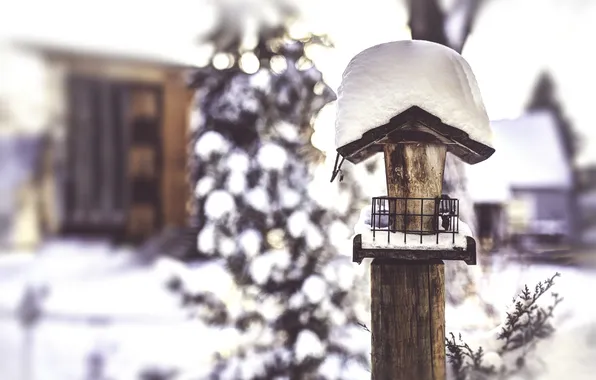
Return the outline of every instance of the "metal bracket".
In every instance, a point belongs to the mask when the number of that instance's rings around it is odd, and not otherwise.
[[[337,153],[331,179],[330,182],[333,182],[339,173],[340,175],[340,183],[343,179],[343,175],[341,170],[341,167],[345,159],[342,155],[342,158],[340,162],[339,159],[340,155],[341,154]],[[339,166],[338,164],[339,161]]]

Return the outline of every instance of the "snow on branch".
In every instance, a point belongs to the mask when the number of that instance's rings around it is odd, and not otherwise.
[[[544,282],[539,282],[535,287],[534,292],[531,292],[527,284],[517,298],[517,302],[514,301],[514,310],[507,313],[506,323],[497,339],[504,340],[504,344],[500,351],[502,353],[512,351],[525,345],[535,343],[536,340],[548,337],[555,331],[549,320],[553,315],[553,310],[563,299],[556,293],[552,292],[553,303],[545,309],[540,307],[536,304],[537,300],[549,290],[554,284],[554,279],[561,275],[557,273]]]

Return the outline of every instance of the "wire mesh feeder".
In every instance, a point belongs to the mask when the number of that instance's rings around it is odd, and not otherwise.
[[[450,198],[400,198],[383,196],[372,198],[371,217],[371,230],[374,241],[378,234],[385,231],[387,238],[387,244],[391,243],[391,234],[397,232],[403,233],[403,243],[407,243],[407,235],[417,235],[421,245],[425,235],[431,234],[436,236],[436,244],[439,244],[439,234],[449,234],[452,238],[452,243],[455,243],[455,237],[459,230],[459,200]],[[401,202],[401,209],[407,211],[399,213],[396,211]],[[410,212],[411,209],[416,209],[421,212]],[[432,208],[432,213],[427,211]]]
[[[459,200],[445,195],[435,198],[404,198],[383,196],[372,198],[370,218],[366,221],[361,233],[355,236],[354,243],[353,261],[360,263],[364,257],[377,258],[390,258],[402,260],[428,260],[432,259],[455,260],[462,260],[471,265],[476,264],[476,251],[475,242],[468,227],[462,223],[465,228],[460,231],[459,207]]]

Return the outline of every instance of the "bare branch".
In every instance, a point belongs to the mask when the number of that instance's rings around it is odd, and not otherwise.
[[[437,0],[408,0],[409,10],[409,20],[408,24],[411,30],[412,39],[425,40],[449,46],[445,32],[445,16],[438,3]]]
[[[461,53],[468,37],[471,33],[479,11],[484,0],[459,0],[454,8],[454,12],[463,12],[463,19],[461,25],[461,29],[458,34],[459,38],[455,41],[451,40],[450,45],[453,49]],[[453,13],[446,16],[450,18],[457,16]]]
[[[464,45],[473,28],[475,22],[480,8],[484,0],[458,0],[450,10],[442,10],[438,0],[408,0],[409,10],[409,25],[413,39],[426,40],[442,44],[448,46],[461,53]]]

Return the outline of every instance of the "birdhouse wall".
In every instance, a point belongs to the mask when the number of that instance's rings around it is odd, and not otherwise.
[[[446,146],[437,144],[407,143],[409,144],[387,144],[384,149],[387,187],[388,197],[411,198],[434,198],[441,197],[446,153]],[[435,206],[434,202],[411,199],[407,201],[401,199],[391,205],[390,213],[407,214],[407,217],[398,217],[395,221],[394,229],[400,231],[419,231],[431,233],[436,230]]]

